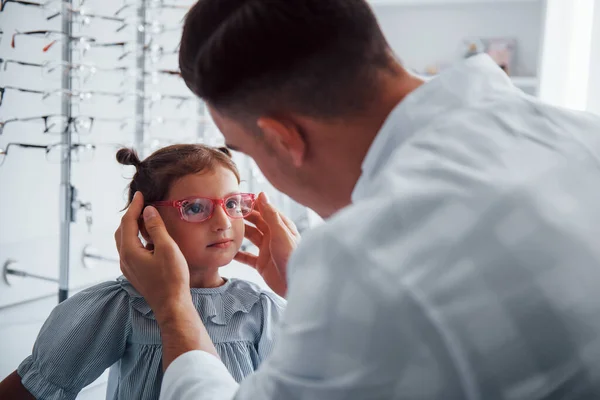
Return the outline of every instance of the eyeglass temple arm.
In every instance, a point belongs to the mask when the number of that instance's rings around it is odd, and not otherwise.
[[[83,15],[86,17],[97,19],[107,20],[109,21],[120,22],[126,25],[124,19],[122,18],[104,15],[94,14],[87,14],[87,13]],[[57,12],[47,17],[46,19],[49,20],[53,19],[62,14],[62,10]],[[67,11],[70,12],[74,14],[82,14],[82,12],[79,8],[78,10],[74,9],[71,9]],[[121,29],[123,28],[118,28]]]
[[[42,3],[26,1],[24,0],[1,0],[0,12],[4,11],[6,4],[11,3],[22,4],[20,5],[31,6],[42,7],[43,5]]]
[[[181,72],[179,70],[175,70],[159,69],[161,70],[157,70],[156,72],[161,74],[177,76],[181,76]],[[147,75],[151,75],[153,73],[151,72],[146,72]]]
[[[131,3],[125,3],[113,14],[116,16],[117,16],[123,11],[135,5]]]
[[[22,35],[37,35],[41,34],[45,35],[54,34],[66,35],[66,33],[61,31],[51,30],[35,30],[37,31],[33,31],[21,32],[17,31],[13,34],[11,42],[11,47],[15,49],[16,41],[16,37]],[[48,51],[46,50],[52,45],[46,47],[44,51]],[[54,40],[52,44],[55,42]]]
[[[96,149],[96,145],[87,143],[75,143],[71,145],[71,150],[81,147],[89,148],[95,151]]]
[[[101,43],[97,43],[97,42],[90,44],[94,47],[114,47],[125,46],[128,42],[123,41],[121,42],[115,42]]]
[[[16,146],[25,148],[40,149],[46,149],[49,147],[45,145],[39,145],[23,143],[11,142],[6,146],[6,148],[1,151],[0,150],[0,154],[3,154],[8,155],[8,152],[11,146]]]
[[[119,22],[123,24],[126,26],[125,20],[126,19],[113,16],[94,14],[86,14],[87,17],[105,20],[110,21]]]
[[[156,8],[171,9],[176,9],[185,10],[189,10],[189,6],[182,5],[178,4],[161,4]]]
[[[44,119],[50,116],[38,116],[40,117],[35,117],[17,118],[13,118],[0,122],[0,126],[4,126],[8,123],[15,122],[27,122],[32,121],[38,119]]]
[[[26,62],[17,60],[8,59],[4,59],[0,58],[0,64],[4,63],[4,68],[2,68],[6,71],[9,63],[18,64],[18,65],[36,67],[40,67],[40,68],[44,67],[44,64]]]
[[[162,206],[175,207],[179,207],[178,201],[157,201],[149,204],[149,205],[156,206]]]
[[[23,92],[32,93],[41,94],[45,93],[42,91],[22,88],[10,86],[5,86],[1,88],[3,92],[4,91],[7,89],[15,90]]]

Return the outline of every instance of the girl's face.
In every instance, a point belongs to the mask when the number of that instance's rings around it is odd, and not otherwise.
[[[205,221],[197,223],[193,223],[182,220],[178,209],[173,207],[158,207],[161,216],[171,237],[175,240],[186,259],[190,269],[202,269],[222,267],[230,263],[241,246],[244,235],[244,222],[243,218],[233,219],[228,216],[222,206],[215,206],[212,217]],[[200,173],[185,176],[172,183],[166,201],[180,200],[195,196],[216,199],[222,199],[232,194],[239,193],[239,185],[235,175],[232,171],[219,165],[212,171],[204,171]]]

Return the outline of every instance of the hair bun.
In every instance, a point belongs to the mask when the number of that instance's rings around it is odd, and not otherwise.
[[[225,154],[229,157],[232,158],[232,155],[230,150],[226,147],[219,147],[218,150]]]
[[[125,165],[132,165],[138,168],[142,163],[138,156],[137,152],[133,149],[129,148],[123,148],[118,151],[116,155],[116,159],[120,164]]]

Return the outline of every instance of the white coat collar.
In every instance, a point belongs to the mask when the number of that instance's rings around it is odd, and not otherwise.
[[[488,55],[479,55],[462,61],[424,84],[412,92],[395,107],[389,115],[369,149],[362,165],[362,173],[352,193],[352,201],[356,202],[369,196],[368,185],[386,163],[397,148],[418,131],[422,129],[436,117],[469,104],[476,104],[484,98],[495,94],[500,95],[504,92],[517,90],[513,85],[510,79],[494,62]]]

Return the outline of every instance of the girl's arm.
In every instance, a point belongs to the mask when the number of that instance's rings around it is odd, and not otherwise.
[[[0,398],[3,399],[26,400],[36,400],[34,396],[25,388],[21,382],[21,378],[15,370],[13,373],[0,382]]]
[[[50,400],[75,400],[79,392],[97,378],[124,354],[130,330],[130,296],[122,287],[120,282],[114,281],[94,286],[79,293],[60,304],[54,309],[42,327],[34,345],[32,353],[19,365],[16,375],[11,375],[11,382],[16,379],[35,398]],[[19,386],[11,383],[8,390],[20,390]],[[1,399],[14,397],[0,395]]]

